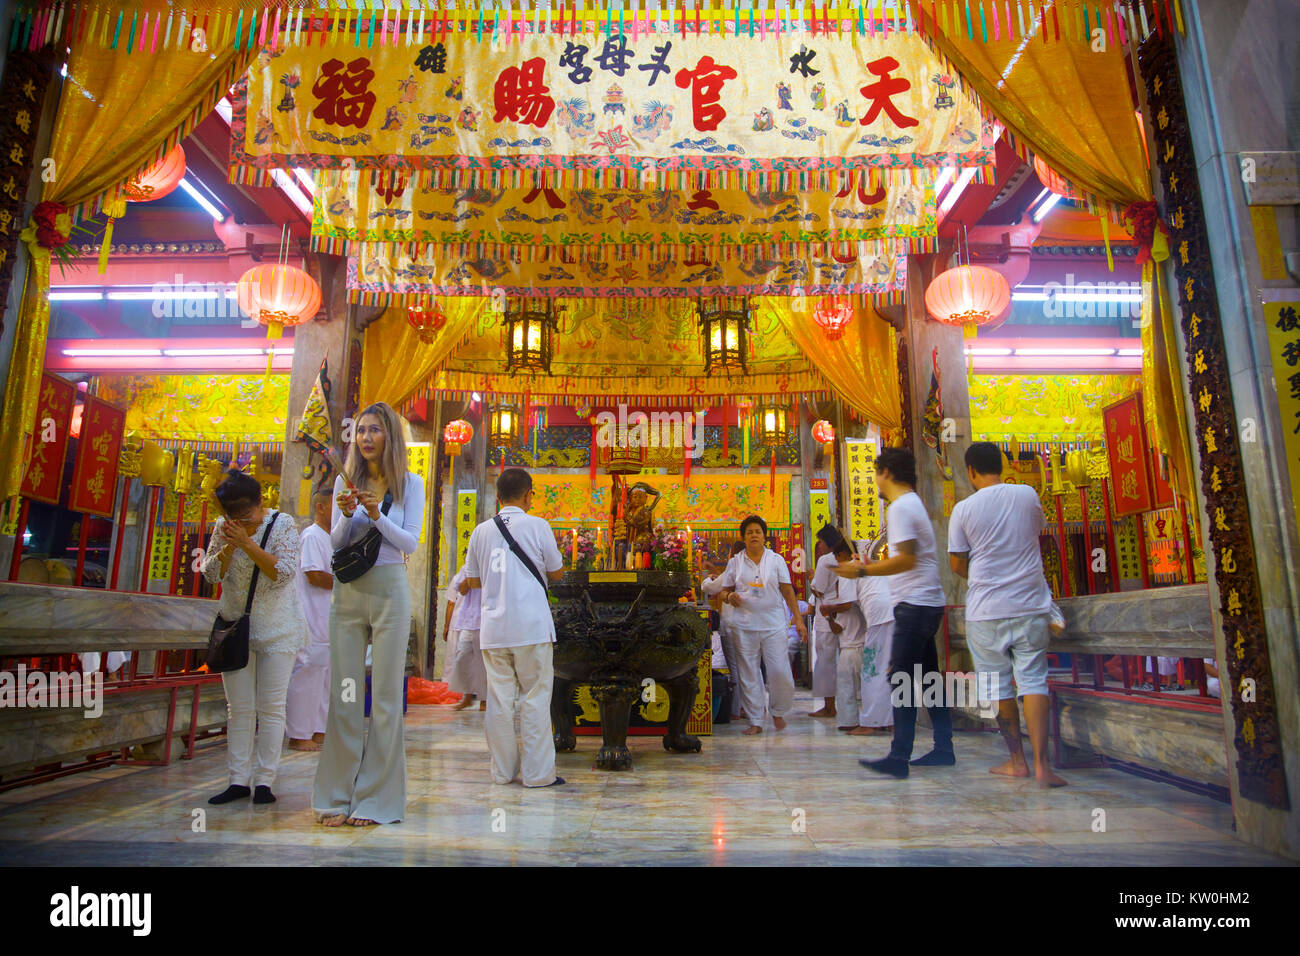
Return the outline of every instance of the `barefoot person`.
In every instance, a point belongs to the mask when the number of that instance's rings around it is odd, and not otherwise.
[[[356,420],[355,435],[343,472],[335,481],[331,539],[336,552],[361,540],[374,528],[381,537],[375,564],[348,582],[337,573],[331,601],[331,689],[326,735],[314,782],[312,805],[317,821],[326,826],[365,826],[400,822],[405,814],[406,796],[403,697],[404,670],[410,632],[411,598],[404,557],[415,552],[424,518],[424,480],[408,470],[405,437],[401,420],[394,409],[382,402],[365,408]],[[371,715],[367,733],[364,714],[366,644],[372,646]]]
[[[852,735],[870,736],[888,733],[893,721],[887,665],[892,641],[893,613],[889,586],[885,577],[866,577],[843,581],[836,575],[841,603],[825,604],[823,611],[838,628],[837,695],[844,719],[837,728]],[[837,528],[828,524],[817,532],[818,541],[828,547],[835,562],[851,560],[854,553],[847,540]]]
[[[479,639],[481,604],[481,589],[469,587],[466,567],[462,566],[448,586],[448,593],[458,595],[454,605],[455,611],[450,623],[457,632],[454,655],[449,657],[450,663],[447,672],[447,682],[450,690],[463,695],[461,701],[454,705],[455,710],[467,709],[478,699],[481,711],[486,708],[486,677]]]
[[[751,725],[742,734],[753,735],[762,733],[765,710],[770,709],[776,731],[786,727],[785,717],[793,705],[794,683],[787,651],[786,610],[792,615],[794,627],[801,640],[806,642],[807,634],[784,559],[766,547],[767,527],[762,517],[751,515],[742,521],[739,532],[746,548],[730,560],[725,571],[703,588],[706,594],[724,593],[724,599],[736,610],[730,626],[738,644],[739,681],[744,713]],[[766,669],[769,699],[765,707],[763,678],[760,672],[760,659]]]
[[[819,530],[815,553],[816,559],[810,589],[814,602],[813,638],[815,659],[812,670],[812,697],[824,699],[822,707],[810,713],[813,718],[835,718],[837,714],[836,692],[839,644],[838,635],[839,625],[833,625],[829,617],[821,612],[824,605],[838,603],[838,583],[841,579],[834,573],[838,560],[821,537]]]
[[[487,681],[487,708],[484,723],[494,783],[506,785],[518,780],[529,789],[565,784],[555,771],[555,750],[550,713],[555,633],[546,581],[560,581],[563,576],[563,562],[552,529],[544,519],[526,514],[533,500],[533,478],[521,468],[504,468],[496,484],[499,515],[479,524],[472,533],[467,548],[465,568],[469,587],[482,589],[479,636]],[[517,740],[513,720],[518,703],[521,734]]]
[[[916,490],[915,458],[910,450],[887,446],[877,458],[877,482],[881,496],[890,502],[885,518],[890,557],[866,565],[856,559],[838,564],[837,573],[844,577],[889,576],[895,624],[890,659],[890,685],[900,681],[906,694],[900,705],[895,707],[893,740],[889,754],[883,759],[859,761],[866,768],[898,778],[907,778],[914,741],[917,709],[913,684],[915,666],[920,665],[924,674],[939,672],[934,639],[943,618],[945,599],[938,573],[935,537],[929,516]],[[942,705],[925,707],[933,725],[934,750],[911,763],[919,766],[954,765],[951,711]]]
[[[1016,696],[1022,696],[1033,754],[1034,774],[1041,787],[1059,787],[1068,783],[1050,770],[1047,746],[1050,710],[1046,655],[1050,637],[1049,622],[1052,600],[1043,570],[1038,537],[1045,524],[1039,496],[1028,486],[1002,483],[1003,452],[990,442],[975,442],[965,451],[966,472],[976,492],[955,505],[949,524],[949,561],[954,573],[969,580],[966,606],[967,640],[978,675],[982,699],[988,687],[999,702],[997,722],[1011,758],[991,770],[993,774],[1028,778],[1030,771],[1024,754]]]
[[[332,493],[327,487],[314,492],[311,499],[313,521],[300,534],[300,555],[296,585],[306,624],[308,644],[297,656],[289,683],[286,707],[285,727],[291,750],[319,751],[325,735],[329,700],[329,618],[333,576],[331,568],[332,545],[330,539]]]

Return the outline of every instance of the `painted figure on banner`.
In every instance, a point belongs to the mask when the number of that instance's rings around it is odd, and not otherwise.
[[[281,100],[276,109],[283,112],[289,112],[296,109],[296,103],[292,92],[300,85],[300,75],[296,72],[282,75],[279,82],[285,89]]]
[[[825,84],[819,81],[813,85],[811,92],[811,102],[813,110],[822,111],[825,109],[826,101],[826,95]]]
[[[790,111],[793,110],[791,86],[784,82],[778,82],[776,85],[776,92],[778,103],[778,109]]]

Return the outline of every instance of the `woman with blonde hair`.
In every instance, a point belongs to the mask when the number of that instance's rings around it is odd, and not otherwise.
[[[401,420],[393,408],[381,401],[366,408],[357,416],[354,438],[341,474],[335,480],[331,530],[336,578],[331,600],[330,635],[331,689],[325,741],[316,773],[312,805],[317,821],[327,826],[349,825],[358,826],[399,822],[404,817],[406,790],[402,688],[412,609],[404,558],[415,551],[424,517],[425,495],[423,479],[407,470],[406,446]],[[373,644],[370,729],[367,735],[363,724],[366,643]],[[377,557],[369,559],[377,542]]]

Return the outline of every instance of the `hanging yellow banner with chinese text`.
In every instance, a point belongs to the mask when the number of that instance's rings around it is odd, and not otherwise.
[[[826,254],[863,255],[895,248],[920,253],[932,251],[936,230],[935,200],[929,172],[868,170],[845,176],[846,185],[838,191],[706,189],[685,193],[663,189],[511,188],[446,189],[412,183],[405,173],[393,180],[355,171],[316,190],[312,229],[314,248],[335,254],[356,252],[360,243],[388,243],[390,255],[399,243],[416,255],[424,244],[441,245],[440,255],[502,256],[508,247],[523,246],[525,257],[536,259],[549,248],[605,258],[635,258],[645,246],[664,256],[689,257],[699,250],[714,255],[744,248],[772,257],[808,245]]]
[[[426,37],[423,46],[325,42],[263,51],[235,90],[231,174],[245,181],[262,181],[257,170],[291,169],[415,171],[444,186],[497,187],[547,181],[557,186],[728,185],[784,189],[839,188],[838,174],[860,169],[953,166],[991,168],[996,129],[975,100],[918,35],[735,37],[671,33],[637,35],[524,35],[501,43],[466,33]]]

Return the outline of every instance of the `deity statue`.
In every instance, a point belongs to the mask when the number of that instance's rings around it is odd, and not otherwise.
[[[654,509],[662,498],[661,493],[645,482],[638,482],[629,488],[625,517],[629,538],[635,551],[649,551],[654,523]],[[648,495],[653,495],[653,500],[648,499]]]

